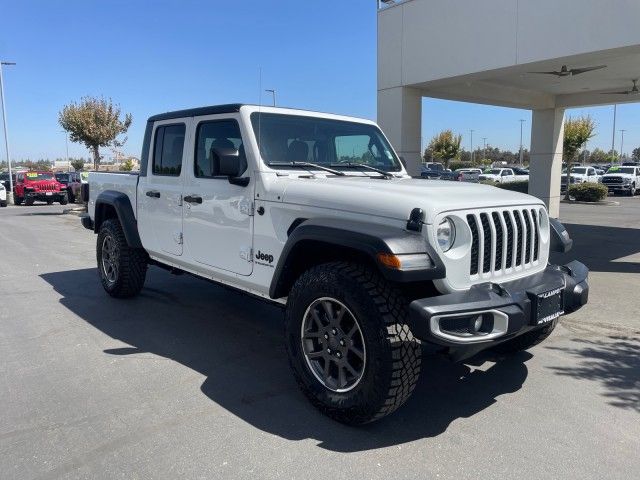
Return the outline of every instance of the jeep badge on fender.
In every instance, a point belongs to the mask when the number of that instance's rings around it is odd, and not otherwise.
[[[267,254],[265,254],[260,251],[258,251],[255,256],[257,258],[256,259],[268,262],[270,264],[272,263],[274,259],[273,255]]]
[[[319,410],[342,423],[362,424],[383,418],[401,406],[414,390],[420,374],[423,341],[437,346],[438,350],[457,362],[488,348],[501,352],[500,359],[538,344],[551,334],[560,316],[578,310],[588,299],[587,267],[576,261],[564,266],[549,265],[549,250],[566,251],[572,246],[563,226],[549,216],[544,203],[533,196],[480,184],[411,178],[384,134],[373,121],[329,114],[272,107],[231,104],[158,114],[147,120],[139,175],[89,172],[88,214],[82,218],[83,225],[97,233],[97,261],[100,280],[108,295],[131,298],[143,289],[148,264],[166,266],[169,271],[185,271],[283,306],[285,345],[292,371],[303,392]],[[260,244],[252,262],[251,247]],[[252,215],[259,201],[258,215]]]

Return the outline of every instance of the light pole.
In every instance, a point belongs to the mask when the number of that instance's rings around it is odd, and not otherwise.
[[[624,133],[626,130],[624,129],[622,129],[620,130],[621,134],[621,144],[620,149],[621,147],[620,156],[621,162],[623,159],[623,153],[624,137]]]
[[[472,128],[470,131],[470,158],[472,165],[474,162],[473,143],[473,134],[474,130]]]
[[[519,164],[521,168],[523,165],[523,123],[527,120],[521,119],[520,120],[520,139],[519,160]]]
[[[64,130],[61,131],[61,133],[65,133],[66,154],[66,159],[68,166],[68,172],[70,172],[69,152],[68,149],[68,132]]]
[[[265,92],[271,93],[273,98],[273,105],[275,108],[276,104],[276,90],[274,89],[266,89]]]
[[[616,162],[615,161],[615,142],[616,122],[617,108],[617,104],[614,104],[613,117],[613,121],[612,142],[611,153],[612,163]]]
[[[4,131],[4,135],[9,177],[9,186],[10,184],[9,192],[7,192],[7,200],[9,204],[13,203],[13,184],[11,162],[9,145],[8,136],[8,132],[4,92],[2,72],[2,65],[16,65],[16,62],[8,62],[0,61],[0,103],[2,103],[2,108]]]
[[[487,142],[486,144],[487,137],[483,137],[483,159],[481,160],[486,160],[486,148]]]

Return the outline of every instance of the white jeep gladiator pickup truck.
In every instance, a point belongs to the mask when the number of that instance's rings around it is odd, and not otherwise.
[[[548,337],[560,315],[575,311],[588,301],[587,267],[575,261],[563,266],[548,265],[549,250],[568,251],[572,241],[560,223],[549,217],[542,201],[530,196],[484,185],[412,179],[380,129],[372,121],[307,111],[234,104],[171,112],[151,117],[147,122],[139,174],[95,173],[89,174],[88,213],[81,222],[97,234],[98,277],[107,293],[115,297],[132,297],[141,291],[149,264],[175,272],[187,272],[284,306],[285,341],[292,370],[303,392],[317,408],[340,422],[355,424],[370,422],[393,412],[409,398],[420,375],[422,343],[459,361],[490,347],[506,354],[531,347]]]
[[[634,196],[637,192],[640,186],[640,167],[632,166],[613,166],[600,178],[599,182],[607,186],[610,194],[623,193],[630,196]]]

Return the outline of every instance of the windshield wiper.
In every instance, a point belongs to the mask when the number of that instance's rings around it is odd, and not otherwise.
[[[297,161],[293,161],[291,162],[272,162],[268,163],[269,166],[284,167],[291,167],[312,168],[316,168],[320,170],[326,171],[339,176],[344,176],[345,173],[322,165],[304,161],[303,162]]]
[[[365,164],[358,163],[352,162],[345,162],[343,163],[335,163],[329,164],[333,167],[338,167],[342,166],[347,167],[361,168],[379,173],[384,176],[388,178],[396,178],[392,173],[372,166]]]

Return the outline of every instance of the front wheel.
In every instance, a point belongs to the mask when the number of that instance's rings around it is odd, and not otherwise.
[[[68,204],[68,200],[66,195],[64,196],[62,196],[59,201],[60,205],[66,205]]]
[[[24,202],[26,206],[32,206],[34,203],[34,199],[32,197],[29,197],[25,198]]]
[[[139,293],[144,284],[147,268],[147,256],[144,250],[129,247],[120,224],[116,219],[109,219],[102,223],[97,239],[97,259],[99,276],[104,289],[109,295],[119,298],[133,297]]]
[[[298,384],[314,406],[324,413],[340,422],[354,425],[367,423],[381,418],[396,410],[409,398],[418,380],[421,366],[421,346],[404,322],[408,312],[408,302],[376,272],[361,265],[345,262],[333,262],[311,268],[296,281],[289,295],[285,319],[286,345],[290,364]]]
[[[636,193],[636,187],[635,183],[633,183],[630,188],[628,195],[629,196],[634,197]]]

